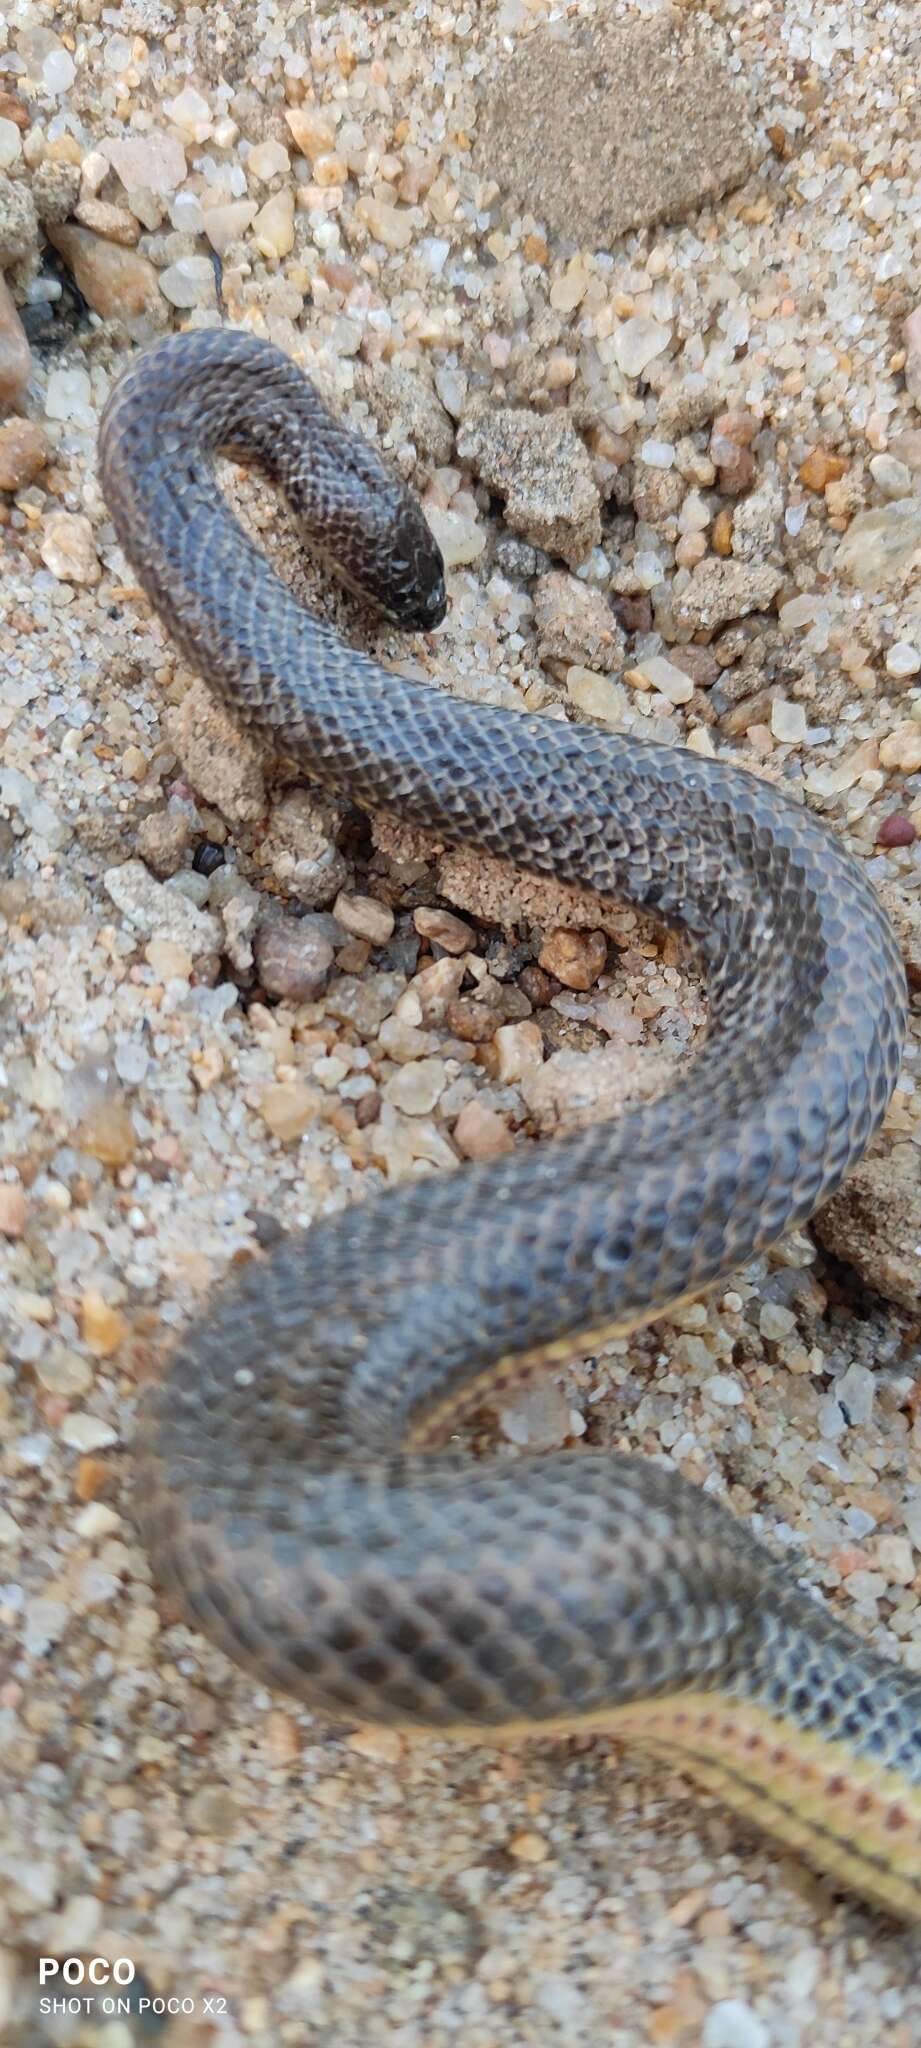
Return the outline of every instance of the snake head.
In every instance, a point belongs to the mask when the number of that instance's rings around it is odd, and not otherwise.
[[[394,623],[409,630],[427,630],[440,623],[447,610],[444,564],[441,551],[418,505],[413,500],[401,504],[398,516],[388,535],[385,610]]]

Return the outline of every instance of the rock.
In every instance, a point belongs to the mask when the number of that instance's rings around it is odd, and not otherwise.
[[[385,945],[393,934],[395,919],[390,907],[371,897],[340,892],[333,906],[333,914],[346,931],[366,940],[375,947]]]
[[[558,928],[547,934],[539,954],[539,965],[568,988],[586,992],[596,983],[605,966],[607,955],[607,940],[602,932]]]
[[[568,669],[574,664],[605,673],[621,669],[625,655],[625,637],[606,598],[574,576],[558,571],[551,571],[537,580],[533,594],[535,623],[538,631],[538,655],[542,663],[556,662]]]
[[[437,945],[450,955],[460,955],[471,949],[475,945],[476,935],[471,926],[446,909],[419,907],[414,911],[413,920],[416,931],[424,938]]]
[[[77,203],[81,187],[80,166],[47,158],[37,167],[33,175],[32,194],[39,217],[45,228],[60,225],[71,215]]]
[[[331,109],[320,110],[316,105],[308,104],[301,106],[284,108],[284,114],[297,150],[311,162],[333,150],[335,143],[335,127],[330,115]]]
[[[498,63],[479,113],[474,157],[481,176],[496,180],[521,211],[531,212],[555,231],[582,245],[607,248],[631,230],[682,218],[746,179],[756,159],[756,146],[746,98],[727,62],[727,42],[710,20],[695,16],[681,24],[673,14],[653,21],[607,22],[602,15],[596,22],[560,20],[521,36],[513,52]]]
[[[435,468],[450,464],[454,448],[454,425],[432,386],[421,373],[381,362],[358,368],[358,387],[368,400],[388,447],[409,441],[418,455]]]
[[[650,362],[665,351],[671,340],[671,332],[648,315],[638,314],[627,317],[615,331],[613,343],[616,362],[625,375],[635,379],[639,378]]]
[[[412,217],[407,209],[396,207],[369,194],[357,200],[355,211],[358,220],[362,222],[372,238],[392,250],[402,250],[408,247],[413,238],[414,230]]]
[[[406,1065],[399,1066],[383,1086],[382,1093],[385,1102],[409,1115],[428,1115],[435,1106],[446,1085],[447,1075],[444,1061],[436,1058],[425,1058]]]
[[[911,720],[904,720],[879,744],[879,764],[884,768],[907,774],[914,774],[921,770],[921,723]]]
[[[207,256],[194,254],[180,257],[160,273],[157,282],[159,291],[168,302],[178,309],[187,310],[199,307],[210,308],[216,306],[216,278],[213,264]]]
[[[458,994],[465,971],[463,961],[445,956],[419,971],[413,978],[395,1006],[395,1014],[401,1021],[414,1025],[437,1026],[445,1021],[449,1005]]]
[[[267,803],[263,773],[263,755],[259,743],[245,728],[241,728],[199,678],[194,679],[178,707],[169,709],[163,721],[189,782],[202,798],[234,823],[251,823],[263,818]]]
[[[690,675],[673,661],[661,656],[650,656],[626,672],[626,680],[636,687],[657,691],[675,706],[689,702],[693,695],[694,685]]]
[[[852,1267],[868,1287],[915,1314],[921,1297],[921,1185],[909,1146],[899,1145],[886,1154],[880,1152],[862,1161],[849,1175],[841,1190],[818,1212],[812,1227],[821,1242],[836,1257]]]
[[[185,811],[162,810],[150,814],[141,820],[137,833],[138,852],[145,865],[161,879],[166,879],[180,868],[192,836],[192,822]]]
[[[896,812],[889,815],[881,824],[877,833],[876,844],[885,848],[901,847],[913,844],[919,835],[916,826],[910,817],[905,814]]]
[[[838,547],[835,560],[837,571],[865,594],[872,595],[881,590],[900,587],[921,562],[921,498],[907,497],[856,515]]]
[[[0,115],[0,169],[8,169],[20,159],[22,152],[22,141],[18,123],[4,115]]]
[[[137,243],[141,231],[139,222],[128,208],[88,197],[77,204],[74,210],[76,220],[83,228],[96,235],[125,247],[132,247]]]
[[[722,624],[768,608],[783,583],[783,571],[768,564],[758,565],[728,560],[707,559],[691,571],[687,586],[676,600],[674,608],[675,622],[679,629],[694,631],[704,629],[711,630]]]
[[[28,1202],[23,1189],[19,1183],[1,1183],[0,1188],[0,1234],[9,1240],[19,1239],[24,1234],[28,1220]]]
[[[251,175],[261,182],[267,183],[274,177],[287,173],[290,169],[290,159],[288,151],[282,143],[272,138],[253,145],[246,158],[247,175]]]
[[[333,946],[327,937],[317,931],[313,920],[272,915],[266,918],[258,931],[255,948],[255,962],[261,985],[268,995],[298,1003],[315,1000],[324,990],[334,959]]]
[[[108,158],[129,195],[136,191],[152,193],[160,197],[174,193],[185,178],[187,166],[184,148],[178,138],[162,131],[150,131],[143,136],[130,134],[120,139],[106,139],[105,148]]]
[[[41,559],[57,578],[82,586],[92,586],[100,580],[102,572],[96,549],[93,528],[85,515],[61,511],[52,514],[46,521],[40,546]]]
[[[629,721],[629,698],[621,683],[577,665],[570,668],[566,676],[567,695],[574,708],[591,719],[617,731],[623,730]]]
[[[887,651],[885,662],[887,674],[898,680],[904,680],[912,678],[921,672],[921,650],[912,643],[904,641],[896,641]]]
[[[290,253],[294,245],[294,226],[295,198],[293,188],[287,187],[271,195],[256,215],[252,225],[253,238],[260,253],[267,258],[278,261]]]
[[[817,445],[809,453],[799,468],[799,479],[807,489],[816,494],[824,493],[827,483],[838,481],[847,473],[848,461]]]
[[[31,190],[24,181],[12,179],[0,173],[0,270],[29,255],[38,244],[39,232],[37,211]]]
[[[499,1026],[495,1034],[495,1044],[497,1056],[497,1079],[502,1083],[519,1082],[537,1073],[543,1065],[544,1055],[542,1034],[539,1025],[531,1019]]]
[[[217,919],[194,904],[176,888],[155,879],[138,859],[106,871],[103,878],[108,894],[133,928],[148,937],[165,937],[190,953],[193,959],[220,952],[221,930]]]
[[[335,834],[341,823],[341,811],[335,800],[318,792],[299,789],[288,793],[272,810],[268,831],[262,844],[261,855],[287,893],[297,897],[309,908],[323,908],[334,900],[348,877],[348,867],[335,842]]]
[[[103,318],[137,318],[158,305],[159,287],[158,274],[151,263],[136,251],[106,240],[84,227],[68,224],[48,228],[49,239],[62,256],[89,305]]]
[[[506,523],[534,544],[576,566],[601,539],[600,496],[588,454],[567,416],[559,410],[543,416],[528,409],[494,408],[486,401],[479,401],[464,417],[457,434],[457,453],[487,485],[506,499]]]
[[[548,1132],[560,1127],[585,1128],[604,1118],[618,1114],[633,1100],[646,1099],[661,1089],[668,1075],[668,1063],[659,1055],[643,1053],[635,1046],[618,1042],[590,1052],[558,1050],[536,1072],[522,1076],[520,1089],[532,1114]]]
[[[453,1138],[463,1156],[471,1160],[486,1160],[501,1157],[514,1149],[514,1138],[503,1118],[474,1097],[461,1110],[454,1125]]]
[[[31,370],[31,358],[29,344],[16,307],[4,278],[0,274],[0,412],[8,412],[18,407],[28,383]]]
[[[440,549],[446,569],[468,566],[478,559],[486,548],[486,534],[475,519],[429,502],[425,508],[428,523]]]
[[[120,1347],[128,1333],[127,1319],[95,1289],[90,1289],[83,1295],[80,1305],[80,1322],[82,1339],[93,1357],[103,1359],[112,1356]]]
[[[255,202],[241,199],[206,208],[203,217],[203,230],[207,239],[219,257],[224,257],[231,243],[242,238],[254,219],[258,210]]]
[[[301,1137],[322,1109],[322,1097],[319,1091],[299,1082],[271,1083],[263,1092],[260,1103],[260,1112],[270,1132],[284,1143],[293,1142]]]
[[[37,423],[27,419],[11,419],[0,426],[0,490],[15,491],[28,485],[47,463],[50,453],[49,441],[43,430]]]
[[[770,2035],[767,2028],[749,2004],[737,1999],[724,1999],[712,2005],[705,2020],[701,2038],[702,2048],[769,2048]]]

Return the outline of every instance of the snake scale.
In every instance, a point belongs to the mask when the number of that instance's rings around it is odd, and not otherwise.
[[[296,600],[234,518],[214,475],[217,452],[260,465],[280,486],[309,544],[401,626],[432,627],[446,609],[442,562],[418,504],[366,443],[335,421],[292,361],[252,334],[213,330],[170,337],[139,358],[110,396],[100,433],[101,483],[122,547],[176,644],[239,720],[271,735],[327,788],[459,843],[638,905],[687,932],[708,976],[710,1030],[680,1089],[600,1126],[451,1174],[426,1176],[318,1222],[218,1288],[141,1410],[137,1515],[160,1583],[179,1592],[187,1615],[244,1667],[338,1720],[377,1720],[482,1738],[608,1730],[674,1756],[691,1776],[843,1883],[905,1918],[921,1919],[921,1678],[879,1656],[814,1600],[728,1512],[663,1465],[595,1450],[473,1460],[446,1441],[459,1418],[543,1365],[646,1322],[719,1279],[809,1215],[835,1189],[881,1120],[897,1074],[905,1020],[905,976],[892,934],[864,874],[822,826],[777,788],[717,759],[462,701],[394,674],[352,649]]]

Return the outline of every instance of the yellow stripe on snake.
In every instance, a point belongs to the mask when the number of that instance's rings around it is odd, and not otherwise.
[[[688,933],[709,977],[710,1031],[680,1090],[600,1127],[451,1175],[429,1176],[318,1223],[218,1289],[141,1416],[137,1513],[159,1580],[180,1592],[188,1615],[244,1667],[338,1719],[376,1720],[481,1738],[611,1729],[673,1754],[694,1777],[846,1884],[904,1917],[921,1919],[921,1679],[881,1658],[816,1602],[728,1512],[658,1463],[591,1451],[474,1461],[442,1441],[471,1404],[550,1361],[665,1313],[804,1220],[837,1186],[880,1122],[897,1075],[905,1018],[905,979],[894,939],[863,872],[811,816],[779,791],[718,760],[466,703],[393,674],[351,649],[296,601],[234,519],[217,485],[212,458],[221,450],[260,464],[277,480],[312,545],[401,625],[432,626],[444,613],[443,565],[419,508],[366,444],[334,421],[292,363],[251,335],[207,331],[169,339],[142,357],[115,389],[101,426],[101,481],[124,551],[178,645],[239,720],[267,732],[327,787],[473,848],[642,906]]]

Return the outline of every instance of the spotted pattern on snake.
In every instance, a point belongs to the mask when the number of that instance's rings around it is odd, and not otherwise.
[[[808,1594],[726,1510],[655,1462],[589,1451],[475,1461],[445,1440],[466,1410],[549,1362],[648,1321],[715,1282],[812,1213],[864,1151],[894,1088],[905,1024],[905,975],[891,931],[865,875],[820,823],[776,788],[716,759],[465,702],[387,671],[308,613],[241,529],[215,479],[217,452],[260,465],[281,488],[310,546],[403,626],[436,624],[445,611],[442,561],[418,505],[366,444],[334,420],[291,360],[252,335],[208,331],[170,338],[143,355],[113,390],[99,436],[102,485],[123,549],[175,642],[239,721],[271,736],[325,787],[482,852],[637,905],[686,932],[708,975],[709,1034],[678,1089],[609,1123],[454,1174],[424,1178],[319,1222],[218,1288],[146,1402],[139,1425],[137,1513],[159,1583],[180,1593],[187,1615],[249,1671],[331,1716],[491,1738],[606,1729],[671,1752],[690,1774],[844,1883],[902,1916],[921,1919],[921,1679],[878,1655]]]

